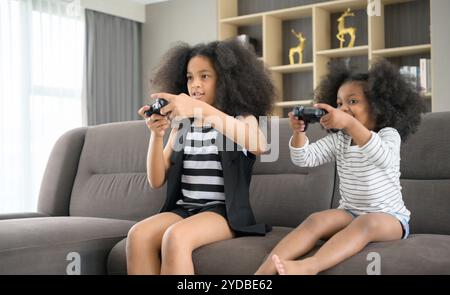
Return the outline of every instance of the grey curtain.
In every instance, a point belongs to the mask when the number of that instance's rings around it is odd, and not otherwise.
[[[141,87],[141,25],[136,22],[90,10],[86,10],[86,73],[85,89],[87,113],[87,125],[94,125],[113,122],[133,120],[138,118],[136,113],[142,102]]]

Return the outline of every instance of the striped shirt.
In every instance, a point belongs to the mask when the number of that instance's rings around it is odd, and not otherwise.
[[[197,127],[192,124],[186,136],[186,144],[184,147],[183,170],[181,178],[182,198],[176,202],[177,204],[187,209],[191,209],[218,204],[224,204],[225,199],[223,173],[218,147],[215,143],[217,141],[218,131],[209,126]]]
[[[373,212],[383,212],[391,214],[402,214],[409,219],[410,213],[405,206],[402,198],[400,180],[400,151],[401,139],[399,133],[393,128],[387,127],[382,129],[377,133],[371,131],[372,135],[369,141],[363,146],[351,145],[352,139],[350,135],[345,134],[341,131],[329,135],[310,145],[307,137],[305,146],[298,148],[294,148],[289,141],[291,157],[294,164],[304,167],[312,167],[336,160],[338,174],[340,179],[339,188],[341,199],[338,209],[348,209],[358,215]]]

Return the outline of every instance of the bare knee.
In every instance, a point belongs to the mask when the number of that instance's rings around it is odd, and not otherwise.
[[[127,249],[134,248],[143,248],[147,249],[152,248],[157,248],[161,243],[161,238],[158,239],[157,235],[157,231],[152,228],[141,223],[136,223],[129,231],[127,237]]]
[[[301,226],[310,230],[317,231],[321,228],[325,226],[327,222],[325,214],[322,214],[322,212],[317,212],[310,214],[304,221],[301,225]]]
[[[186,236],[186,230],[181,225],[174,224],[169,227],[165,232],[162,239],[162,245],[161,247],[165,253],[173,253],[177,252],[188,251],[192,252],[193,250],[190,241],[189,237]]]
[[[361,232],[368,236],[370,236],[374,233],[378,231],[381,225],[380,226],[380,221],[377,219],[375,215],[369,214],[364,214],[366,215],[361,215],[356,218],[353,223],[353,226],[357,227]]]
[[[348,225],[352,221],[352,217],[346,213],[340,210],[332,209],[313,213],[309,216],[305,220],[297,229],[307,230],[320,239],[324,238],[328,238]]]

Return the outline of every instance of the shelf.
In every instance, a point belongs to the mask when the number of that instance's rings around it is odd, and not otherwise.
[[[320,3],[313,5],[318,8],[323,9],[331,13],[339,13],[347,9],[348,8],[355,10],[363,9],[367,9],[367,5],[368,1],[366,0],[337,0],[333,1]],[[414,0],[381,0],[382,4],[385,5],[397,4],[401,3],[410,2]]]
[[[419,54],[426,53],[430,53],[431,51],[431,44],[426,44],[424,45],[407,46],[401,47],[384,49],[374,50],[372,53],[373,55],[385,57],[391,57],[402,56]]]
[[[282,9],[273,11],[266,14],[272,16],[284,21],[289,20],[293,20],[301,18],[311,17],[312,15],[313,5],[308,5],[304,6],[284,9]]]
[[[277,66],[273,66],[269,68],[271,71],[281,73],[291,73],[313,71],[313,63],[306,63],[302,64],[287,65]]]
[[[367,1],[365,0],[334,0],[336,1],[325,2],[316,4],[315,7],[320,8],[318,9],[323,9],[331,13],[336,13],[344,11],[348,8],[350,8],[353,10],[366,9],[367,7]]]
[[[369,50],[367,45],[363,46],[359,46],[351,48],[342,48],[326,50],[322,50],[317,52],[317,55],[322,56],[333,58],[344,57],[358,56],[363,55],[367,55]]]
[[[277,107],[283,107],[285,108],[290,107],[294,107],[300,105],[311,105],[313,102],[313,100],[296,100],[294,101],[288,101],[276,102],[275,105]]]
[[[382,0],[382,4],[387,5],[397,4],[409,2],[413,1],[415,0]]]
[[[420,58],[431,59],[431,40],[428,36],[430,11],[428,6],[432,0],[375,0],[371,3],[381,3],[381,7],[368,7],[368,0],[360,0],[296,1],[300,4],[307,2],[308,4],[295,6],[291,0],[268,1],[246,0],[219,0],[219,39],[222,40],[242,34],[246,34],[258,41],[258,55],[263,57],[259,58],[268,69],[279,99],[275,106],[276,115],[286,116],[287,109],[300,105],[311,105],[313,101],[311,97],[323,77],[327,74],[328,64],[331,59],[347,59],[348,66],[360,72],[368,71],[372,61],[378,57],[387,58],[397,66],[417,66]],[[339,41],[335,38],[338,31],[338,18],[349,8],[356,14],[345,20],[344,28],[353,27],[357,28],[356,44],[353,48],[339,48]],[[288,51],[299,44],[291,34],[291,28],[303,33],[307,41],[303,51],[304,57],[303,64],[289,64]],[[381,13],[381,16],[372,16],[367,13],[368,8]],[[432,93],[424,93],[427,102],[432,105]],[[239,16],[239,10],[247,14]]]
[[[254,14],[243,16],[233,17],[220,20],[221,23],[230,25],[239,26],[262,25],[263,14],[264,15],[263,13],[257,13],[259,14]]]

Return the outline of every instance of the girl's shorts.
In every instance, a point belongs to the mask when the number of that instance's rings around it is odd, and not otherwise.
[[[175,213],[185,219],[192,216],[202,212],[213,212],[223,216],[227,221],[226,208],[225,204],[215,204],[213,205],[204,207],[194,208],[187,208],[180,206],[178,206],[169,212]]]
[[[402,239],[406,239],[409,235],[409,218],[406,216],[402,214],[398,213],[392,213],[384,212],[396,218],[400,223],[402,227],[403,232]],[[355,218],[359,215],[355,213],[348,209],[342,209],[344,210],[350,214],[354,218]]]

